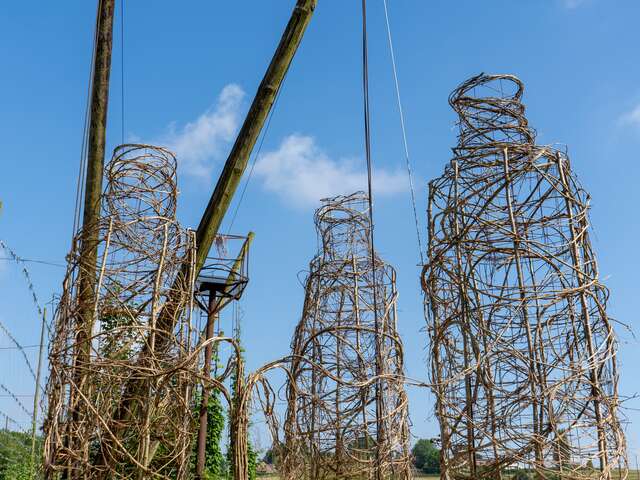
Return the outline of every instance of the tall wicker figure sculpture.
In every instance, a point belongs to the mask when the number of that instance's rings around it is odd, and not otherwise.
[[[311,262],[305,288],[306,292],[303,315],[293,338],[291,374],[288,386],[288,400],[282,468],[285,479],[377,479],[388,478],[405,479],[409,477],[408,428],[407,403],[403,385],[403,355],[401,341],[396,330],[396,292],[394,270],[371,252],[369,238],[369,221],[367,196],[361,192],[352,195],[324,200],[324,205],[316,212],[315,221],[320,245],[318,253]]]
[[[460,85],[448,100],[459,117],[458,145],[453,149],[454,157],[442,176],[429,184],[428,261],[421,278],[428,302],[428,327],[431,343],[431,370],[442,443],[442,478],[506,478],[505,470],[519,468],[534,471],[537,478],[624,478],[626,474],[625,441],[618,417],[616,341],[606,310],[608,291],[599,281],[596,260],[590,244],[588,218],[589,198],[572,173],[567,155],[550,147],[535,145],[535,132],[527,124],[521,99],[524,85],[516,77],[479,75]]]
[[[45,426],[45,478],[87,479],[102,478],[186,478],[189,473],[189,459],[193,427],[190,401],[197,371],[197,358],[190,316],[194,279],[177,280],[185,262],[194,262],[195,242],[192,233],[184,230],[176,220],[176,159],[168,150],[147,145],[121,145],[104,171],[107,182],[101,198],[102,211],[99,226],[96,291],[81,293],[80,271],[82,267],[76,247],[71,253],[49,355],[51,372],[47,388],[48,410]],[[139,392],[142,408],[119,416],[120,422],[115,426],[110,423],[130,378],[142,379],[145,388]],[[159,315],[168,310],[176,312],[175,329],[167,332],[158,326]],[[86,320],[79,317],[83,301],[91,301],[92,327],[87,329]],[[140,354],[153,348],[158,354],[143,361]],[[168,298],[176,298],[179,305],[167,310]],[[116,426],[123,433],[115,437]]]

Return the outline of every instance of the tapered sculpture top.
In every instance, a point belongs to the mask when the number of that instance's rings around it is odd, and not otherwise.
[[[461,149],[470,150],[485,149],[502,145],[532,143],[536,134],[529,128],[525,113],[525,108],[521,101],[524,88],[522,83],[517,77],[510,75],[487,75],[481,74],[466,81],[453,91],[449,98],[449,103],[459,116],[459,141],[456,150]]]

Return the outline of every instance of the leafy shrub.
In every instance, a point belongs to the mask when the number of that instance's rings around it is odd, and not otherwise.
[[[428,474],[439,473],[440,471],[440,450],[435,446],[431,440],[425,439],[421,439],[417,441],[412,450],[413,462],[415,467],[423,472]]]

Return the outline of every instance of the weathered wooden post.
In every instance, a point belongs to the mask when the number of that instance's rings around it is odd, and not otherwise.
[[[90,359],[91,337],[93,328],[98,244],[98,225],[100,214],[100,198],[102,190],[106,136],[106,129],[113,32],[114,0],[98,0],[98,8],[90,107],[90,113],[86,168],[85,195],[84,201],[80,251],[79,314],[80,322],[76,335],[76,370],[74,374],[79,390],[84,392]],[[82,414],[79,408],[78,399],[73,399],[71,406],[74,419],[79,422]],[[70,445],[75,441],[72,437],[64,440]],[[70,476],[70,472],[65,472],[64,476]]]
[[[316,6],[318,0],[298,0],[276,50],[255,96],[199,224],[196,234],[197,250],[195,268],[197,276],[204,263],[248,163],[249,158],[261,130],[270,111]],[[141,387],[137,379],[132,379],[126,387],[125,393],[113,419],[112,431],[118,436],[127,416],[137,409],[136,403],[137,393]],[[172,331],[175,317],[172,305],[176,303],[169,300],[158,319],[157,327],[158,331]],[[163,349],[166,340],[160,335],[156,342],[154,352],[144,349],[140,354],[141,362],[147,356]],[[180,282],[191,276],[189,271],[183,271],[175,281]]]
[[[77,332],[78,362],[80,372],[89,360],[90,340],[93,325],[94,301],[97,263],[98,223],[100,216],[100,199],[102,191],[106,137],[106,129],[112,49],[114,6],[115,0],[99,0],[96,30],[96,41],[94,58],[91,94],[84,205],[80,253],[80,315],[83,327]],[[81,372],[79,379],[82,385],[83,376]]]
[[[235,480],[249,480],[248,447],[249,405],[251,394],[251,386],[247,384],[244,374],[244,360],[242,356],[240,348],[236,347],[236,369],[232,403],[230,407],[230,428],[231,462],[232,478]]]
[[[92,70],[89,127],[87,149],[85,190],[82,226],[80,239],[79,300],[79,326],[76,333],[75,349],[74,353],[76,360],[75,380],[80,391],[84,392],[90,359],[91,337],[93,328],[98,246],[98,224],[100,216],[100,199],[102,190],[106,136],[106,131],[113,34],[114,0],[98,0],[95,36],[95,47]],[[71,399],[71,407],[73,418],[79,423],[82,413],[79,409],[78,399]],[[74,440],[69,433],[65,441],[70,447]],[[70,470],[63,472],[63,478],[69,478],[71,474]]]
[[[208,419],[208,411],[209,393],[207,389],[203,387],[199,415],[199,428],[197,442],[196,475],[196,479],[203,479],[206,456],[206,443]],[[208,289],[208,299],[207,322],[206,326],[205,339],[209,340],[213,337],[216,317],[217,317],[216,304],[216,298],[217,294],[214,289]],[[210,343],[205,346],[203,373],[204,377],[209,377],[211,368],[211,364],[213,353],[213,345]]]
[[[33,475],[35,475],[36,455],[36,443],[37,421],[37,414],[40,395],[40,386],[44,347],[44,337],[46,322],[46,305],[43,309],[40,337],[38,362],[37,366],[35,384],[35,388],[32,417],[31,462],[30,467]]]
[[[316,6],[317,0],[298,0],[275,53],[259,87],[247,115],[241,128],[197,229],[197,251],[196,266],[198,270],[202,267],[247,165],[251,153],[266,119],[270,111]]]

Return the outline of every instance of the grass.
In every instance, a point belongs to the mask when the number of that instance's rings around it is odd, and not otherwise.
[[[627,478],[627,480],[640,480],[640,471],[638,470],[629,470]],[[617,471],[613,476],[613,479],[615,480],[619,477],[616,475]]]
[[[413,478],[417,480],[439,480],[439,475],[416,474]],[[627,480],[640,480],[640,471],[636,470],[629,470]],[[264,476],[257,476],[261,480],[263,479],[268,480],[278,480],[281,478],[276,475],[268,475]],[[618,478],[617,471],[613,476],[613,480],[617,480]]]
[[[432,475],[421,474],[413,476],[413,479],[418,480],[427,480],[425,479],[434,480],[439,480],[439,475]],[[261,480],[280,480],[280,477],[276,475],[258,475],[258,479]],[[632,479],[627,479],[630,480]]]

